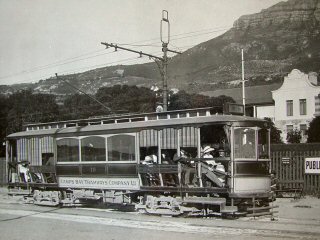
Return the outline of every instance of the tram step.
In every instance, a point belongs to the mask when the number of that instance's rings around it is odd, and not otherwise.
[[[238,211],[238,207],[236,206],[225,206],[219,211],[222,213],[237,213]]]
[[[25,190],[19,189],[21,190],[16,189],[14,190],[9,190],[8,195],[13,195],[11,196],[20,195],[32,195],[31,190]]]
[[[182,202],[185,203],[198,203],[212,205],[225,205],[226,203],[226,199],[224,198],[205,197],[204,197],[185,197]]]

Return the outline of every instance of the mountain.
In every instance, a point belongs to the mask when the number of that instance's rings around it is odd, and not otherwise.
[[[228,88],[238,87],[241,79],[241,49],[244,49],[245,63],[245,77],[249,80],[246,85],[253,86],[279,83],[288,72],[295,68],[305,72],[313,71],[320,73],[320,0],[289,0],[275,5],[258,13],[244,16],[235,21],[232,28],[225,33],[215,38],[200,44],[169,60],[168,71],[168,81],[169,87],[184,89],[190,92],[197,92]],[[104,67],[73,75],[62,76],[63,79],[69,79],[72,84],[93,94],[100,86],[111,86],[115,84],[122,84],[144,86],[149,87],[155,84],[161,86],[161,78],[157,65],[153,63],[136,65]],[[62,80],[50,78],[28,86],[38,91],[55,93],[63,95],[75,91]],[[8,92],[22,86],[17,85],[0,87],[0,92],[4,89]]]

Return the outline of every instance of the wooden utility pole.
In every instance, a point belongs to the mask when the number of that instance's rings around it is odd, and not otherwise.
[[[246,106],[245,91],[245,86],[244,71],[244,56],[243,49],[241,49],[242,61],[242,96],[243,104],[244,112],[244,116],[246,116],[246,108],[245,110]]]

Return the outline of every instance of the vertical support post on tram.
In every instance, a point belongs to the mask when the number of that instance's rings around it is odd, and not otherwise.
[[[198,127],[197,130],[197,157],[200,158],[201,158],[201,140],[200,131],[200,127]],[[197,173],[200,187],[203,187],[202,177],[202,173],[201,166],[202,162],[200,161],[198,161],[197,166]]]
[[[9,182],[9,155],[10,157],[12,156],[9,152],[9,142],[7,139],[6,144],[6,155],[5,170],[5,178],[7,182],[8,184]]]
[[[161,157],[161,130],[158,130],[158,157],[157,155],[158,159],[159,173],[160,185],[163,186],[164,186],[163,182],[163,178],[161,173],[160,170],[161,169],[160,166],[162,162]]]
[[[200,158],[201,158],[201,136],[200,127],[198,127],[197,130],[197,157]]]
[[[233,194],[234,192],[234,166],[235,162],[234,145],[234,127],[231,127],[230,145],[230,150],[231,148],[230,155],[230,172],[231,176],[230,183],[230,190]]]

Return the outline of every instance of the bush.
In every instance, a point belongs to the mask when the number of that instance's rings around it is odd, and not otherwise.
[[[294,129],[294,130],[287,133],[287,137],[286,139],[288,143],[300,143],[301,141],[301,131],[297,129]]]
[[[308,138],[307,142],[309,143],[313,143],[320,142],[320,116],[315,117],[310,123],[309,128],[307,131]]]

